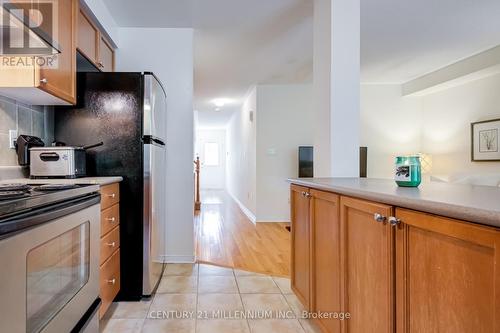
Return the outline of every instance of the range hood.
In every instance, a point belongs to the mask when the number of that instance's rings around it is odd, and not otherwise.
[[[60,53],[61,49],[54,37],[56,34],[57,28],[49,18],[46,23],[43,20],[43,11],[49,9],[50,13],[45,14],[49,17],[55,12],[50,9],[50,1],[48,7],[44,8],[37,8],[38,4],[35,2],[21,2],[0,0],[0,55],[9,56],[41,56],[54,55]],[[49,34],[47,30],[53,32]],[[56,5],[55,1],[52,5]]]

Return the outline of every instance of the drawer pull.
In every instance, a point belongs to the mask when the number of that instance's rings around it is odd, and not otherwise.
[[[116,281],[116,280],[114,277],[113,279],[107,280],[106,279],[106,283],[110,284],[111,285],[115,285]]]
[[[105,245],[111,247],[115,247],[116,243],[115,245],[115,242],[110,242],[112,243],[105,243]]]
[[[110,198],[115,198],[116,194],[115,196],[115,193],[111,193],[113,194],[107,194],[106,196]]]
[[[115,217],[110,217],[112,218],[105,218],[106,221],[113,223],[116,221]]]

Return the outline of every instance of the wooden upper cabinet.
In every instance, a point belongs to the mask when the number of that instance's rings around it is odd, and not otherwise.
[[[113,72],[114,70],[114,50],[113,48],[107,40],[106,40],[102,35],[100,39],[99,50],[99,56],[100,62],[99,60],[98,65],[103,72]]]
[[[319,313],[326,313],[341,312],[340,280],[341,276],[340,267],[340,222],[339,215],[340,211],[339,206],[340,200],[338,195],[321,191],[311,190],[311,240],[312,244],[311,257],[311,311]],[[333,333],[340,332],[340,320],[336,319],[320,318],[316,321],[325,333]]]
[[[291,236],[292,240],[291,255],[291,287],[294,292],[306,309],[310,309],[310,252],[310,195],[308,189],[300,186],[292,185],[290,197],[291,201]]]
[[[342,276],[341,283],[343,311],[350,313],[351,319],[342,321],[343,332],[359,333],[357,332],[392,333],[394,329],[394,265],[393,260],[394,238],[394,228],[386,221],[392,214],[392,207],[367,201],[345,197],[341,197],[340,210],[340,226],[341,268]],[[375,214],[379,214],[379,222],[374,218]]]
[[[0,94],[8,96],[28,104],[43,105],[76,104],[76,20],[78,4],[78,0],[60,0],[56,2],[58,6],[57,11],[57,29],[54,29],[54,33],[53,37],[59,46],[60,53],[50,57],[38,58],[37,65],[29,66],[20,65],[8,67],[4,67],[0,69]],[[24,4],[34,4],[29,1]],[[23,59],[22,55],[16,59]]]
[[[78,15],[78,37],[77,46],[79,51],[91,61],[94,63],[98,63],[98,49],[99,31],[83,11],[80,8]]]
[[[396,233],[396,245],[397,333],[410,332],[414,333],[421,332],[500,332],[500,230],[432,215],[398,208],[395,214],[401,221]]]
[[[94,22],[92,20],[81,8],[78,17],[78,43],[77,41],[78,50],[101,71],[108,72],[114,71],[114,49],[110,42],[105,37]]]
[[[45,67],[40,68],[39,76],[40,82],[40,89],[65,100],[72,104],[76,104],[76,31],[76,18],[78,5],[77,0],[57,0],[58,8],[58,32],[57,41],[61,49],[61,53],[57,55],[57,67],[53,68]]]

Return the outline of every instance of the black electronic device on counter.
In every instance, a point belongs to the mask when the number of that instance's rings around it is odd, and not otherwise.
[[[43,141],[39,138],[34,136],[24,135],[20,135],[17,139],[15,144],[16,150],[18,157],[18,164],[22,166],[30,166],[30,153],[29,149],[33,147],[44,147],[45,145]]]

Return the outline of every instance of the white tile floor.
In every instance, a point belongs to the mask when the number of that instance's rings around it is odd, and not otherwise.
[[[289,279],[201,264],[168,264],[156,295],[151,300],[138,302],[125,302],[113,303],[106,315],[101,322],[101,333],[160,333],[164,332],[181,333],[313,333],[321,332],[313,323],[300,317],[303,308],[291,290]],[[252,314],[260,318],[248,319],[242,318],[243,314]],[[281,319],[279,315],[286,315]]]

